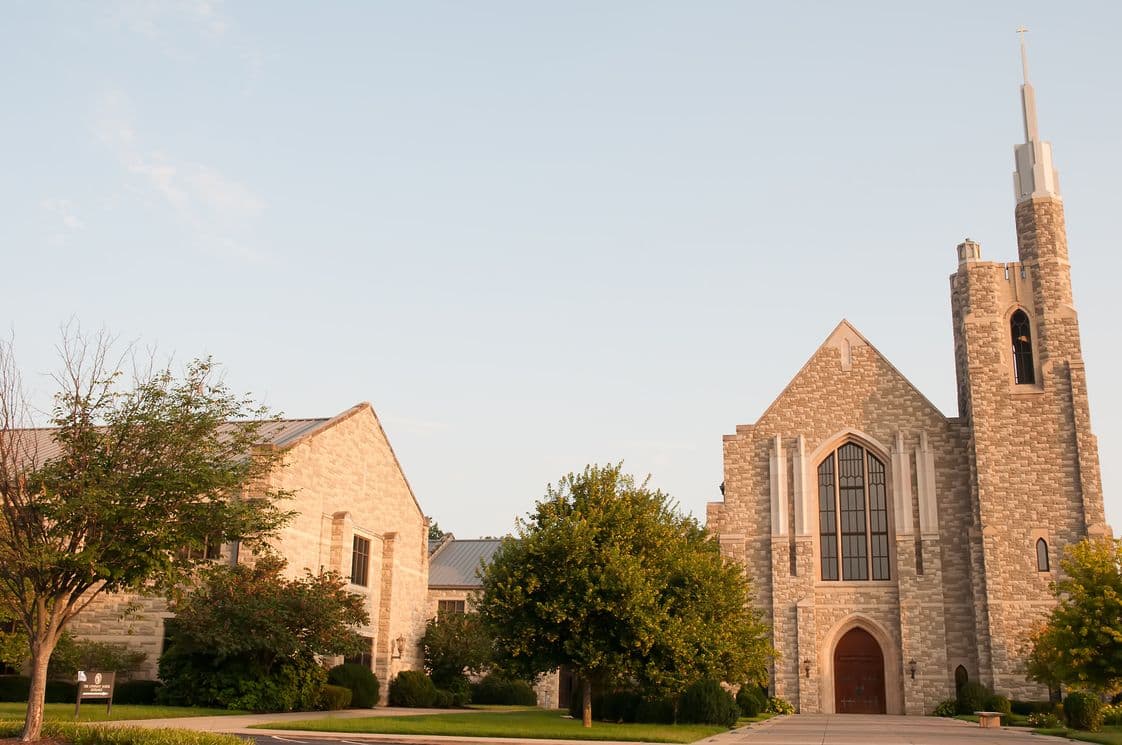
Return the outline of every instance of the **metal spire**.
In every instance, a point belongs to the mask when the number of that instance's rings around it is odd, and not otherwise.
[[[1053,165],[1051,144],[1040,140],[1038,129],[1034,87],[1030,84],[1025,36],[1028,29],[1022,25],[1016,30],[1020,37],[1020,47],[1023,77],[1021,93],[1025,143],[1015,146],[1016,171],[1014,175],[1015,191],[1018,203],[1034,197],[1059,197],[1058,175]]]

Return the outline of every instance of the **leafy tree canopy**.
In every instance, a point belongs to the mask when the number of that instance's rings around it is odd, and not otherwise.
[[[742,569],[721,558],[718,548],[693,518],[682,516],[668,496],[621,472],[621,465],[588,466],[581,474],[570,474],[550,489],[526,519],[519,521],[516,538],[506,538],[484,574],[479,612],[495,635],[500,664],[529,678],[564,664],[574,669],[583,680],[585,725],[591,725],[591,686],[639,683],[649,694],[680,693],[687,684],[706,677],[738,682],[761,679],[771,652],[765,625],[749,603],[749,586]]]
[[[282,494],[269,488],[264,477],[278,462],[281,452],[257,446],[267,412],[225,387],[210,359],[191,362],[181,374],[147,365],[127,356],[113,357],[112,340],[103,334],[89,339],[67,329],[60,346],[61,370],[55,377],[59,387],[49,419],[51,430],[36,430],[10,345],[0,343],[0,602],[26,633],[32,672],[30,698],[22,740],[39,736],[48,661],[66,625],[102,592],[154,592],[173,588],[203,562],[207,543],[262,539],[277,529],[289,516],[276,505]],[[131,374],[121,372],[127,361]]]
[[[1045,624],[1032,637],[1028,668],[1030,677],[1051,686],[1061,683],[1106,691],[1117,690],[1122,684],[1122,544],[1109,538],[1085,540],[1068,548],[1061,562],[1062,579],[1053,584],[1053,591],[1059,602],[1049,615]]]
[[[493,657],[493,643],[490,634],[476,613],[447,612],[429,620],[422,641],[426,669],[438,687],[446,688],[467,673],[475,674],[485,672],[491,665]]]
[[[347,581],[336,572],[312,573],[293,579],[284,576],[286,561],[274,555],[264,555],[252,565],[216,565],[204,571],[199,586],[172,604],[171,608],[175,614],[172,646],[179,652],[210,654],[219,665],[223,659],[236,657],[251,660],[261,672],[268,672],[276,663],[298,656],[337,656],[359,652],[363,641],[354,628],[370,623],[363,596],[346,591]]]
[[[345,578],[333,572],[286,578],[284,559],[266,554],[251,565],[217,565],[205,571],[198,587],[172,604],[176,617],[171,622],[172,643],[160,660],[161,700],[176,705],[215,706],[277,712],[318,707],[327,674],[316,658],[357,653],[363,644],[354,627],[369,623],[364,597],[347,592]]]

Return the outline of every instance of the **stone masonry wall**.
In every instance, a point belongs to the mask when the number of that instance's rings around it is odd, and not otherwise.
[[[271,486],[294,491],[294,498],[284,506],[298,513],[275,541],[275,547],[287,559],[289,576],[301,576],[304,571],[334,570],[350,576],[354,534],[371,539],[371,556],[366,587],[351,584],[349,590],[365,596],[372,624],[359,632],[374,639],[374,649],[383,651],[374,661],[386,693],[386,677],[402,669],[416,669],[422,666],[420,643],[426,617],[428,560],[426,519],[412,494],[376,416],[368,405],[360,405],[341,415],[293,445],[285,455],[285,464],[271,475]],[[150,654],[145,668],[138,677],[154,678],[163,638],[163,619],[169,615],[162,599],[116,595],[98,599],[75,621],[74,630],[79,637],[125,642]],[[405,641],[399,656],[392,642],[400,636]],[[388,587],[393,589],[390,603],[381,602]],[[122,615],[132,605],[138,605],[138,612]],[[387,540],[393,543],[393,552],[386,552]],[[388,553],[393,561],[387,566],[383,560]]]
[[[969,468],[962,425],[945,417],[848,324],[840,325],[754,426],[737,426],[736,434],[725,437],[725,500],[708,508],[709,530],[719,538],[724,553],[744,564],[753,583],[754,601],[772,620],[774,642],[781,656],[775,662],[772,686],[775,693],[798,703],[801,711],[832,711],[832,645],[839,629],[854,618],[866,619],[893,647],[883,650],[890,666],[887,695],[889,711],[927,712],[953,688],[953,661],[976,669],[970,563],[961,516],[969,502]],[[910,474],[917,474],[916,449],[925,441],[934,455],[934,491],[938,506],[936,533],[918,540],[923,557],[923,575],[916,575],[916,544],[920,534],[916,482],[910,477],[901,496],[909,533],[895,536],[890,582],[821,581],[817,544],[818,523],[816,468],[822,457],[849,438],[868,448],[890,468],[895,461]],[[772,490],[780,484],[786,519],[782,535],[774,535]],[[799,477],[809,494],[802,536],[795,524]],[[772,481],[776,434],[785,457],[786,478]],[[903,662],[914,657],[919,667],[915,682],[903,683]],[[889,476],[889,506],[894,510],[894,476]],[[910,623],[906,638],[901,631],[901,615]],[[811,677],[805,674],[805,660],[811,661]],[[797,462],[804,471],[796,478]]]
[[[1073,307],[1062,204],[1058,199],[1038,198],[1017,205],[1016,216],[1021,262],[1006,264],[965,260],[952,278],[952,301],[962,412],[968,425],[968,441],[974,480],[970,506],[974,596],[979,610],[976,629],[981,655],[980,679],[1011,698],[1040,698],[1047,691],[1027,681],[1023,670],[1028,636],[1054,603],[1048,584],[1055,579],[1063,548],[1085,537],[1108,532],[1104,521],[1096,442],[1091,431],[1077,321]],[[1014,381],[1009,318],[1019,308],[1030,317],[1036,382],[1022,385]],[[1038,537],[1047,540],[1052,570],[1037,572],[1035,547]]]

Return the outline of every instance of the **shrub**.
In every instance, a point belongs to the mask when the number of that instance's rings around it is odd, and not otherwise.
[[[1117,725],[1122,724],[1122,705],[1114,704],[1102,707],[1103,723],[1106,725]]]
[[[642,698],[637,692],[624,690],[608,692],[600,698],[599,707],[595,702],[593,708],[594,716],[601,721],[623,723],[632,723],[636,721],[636,713]]]
[[[46,684],[45,695],[45,703],[74,703],[77,698],[77,684],[69,681],[52,680],[48,680]]]
[[[766,711],[779,715],[787,715],[795,713],[794,706],[784,699],[780,697],[772,697],[768,699]]]
[[[1034,713],[1050,713],[1054,707],[1051,701],[1031,701],[1013,700],[1011,703],[1011,712],[1023,716],[1027,716]]]
[[[114,704],[123,704],[152,705],[156,703],[158,690],[161,685],[160,681],[146,680],[135,680],[116,684],[114,692]]]
[[[765,695],[758,686],[750,683],[745,683],[741,687],[736,696],[736,702],[740,710],[742,716],[751,718],[759,715],[767,707],[767,700]]]
[[[431,679],[423,671],[407,670],[398,673],[391,682],[389,689],[389,702],[391,706],[412,707],[432,707],[435,702],[437,690]]]
[[[937,717],[954,717],[957,713],[957,701],[954,699],[949,699],[941,702],[936,706],[932,714]]]
[[[1004,696],[997,694],[992,694],[986,698],[984,705],[986,711],[998,712],[1007,715],[1011,713],[1011,702]]]
[[[959,714],[972,714],[977,711],[985,710],[986,701],[992,695],[992,691],[976,681],[968,681],[959,690],[957,697],[957,709]]]
[[[471,703],[471,696],[472,694],[470,682],[466,677],[462,676],[452,678],[448,682],[446,689],[452,694],[452,706],[457,708],[466,706]]]
[[[30,678],[26,676],[0,676],[0,702],[27,702],[30,689]],[[77,694],[77,687],[75,683],[64,681],[48,680],[46,684],[45,703],[75,703]]]
[[[30,679],[25,676],[0,676],[0,702],[25,702],[28,700],[30,684]]]
[[[81,725],[66,722],[48,721],[43,724],[42,737],[51,741],[65,742],[71,745],[245,745],[245,741],[233,735],[196,731],[169,729],[154,729],[135,727],[116,727]],[[23,727],[23,722],[6,721],[0,723],[0,738],[18,736]]]
[[[453,694],[449,691],[445,689],[436,689],[433,706],[437,708],[451,708],[453,705]]]
[[[49,677],[60,679],[75,679],[78,670],[114,671],[119,679],[126,678],[140,668],[147,659],[147,653],[129,648],[125,644],[77,639],[68,633],[64,633],[50,658],[48,670]]]
[[[635,722],[657,724],[674,724],[675,710],[673,699],[665,698],[650,700],[641,700],[636,709]]]
[[[214,656],[208,653],[181,653],[173,646],[160,658],[159,669],[164,685],[157,689],[157,701],[162,704],[184,706],[209,706],[234,709],[245,709],[257,712],[312,710],[320,705],[321,690],[326,681],[326,671],[309,655],[289,659],[267,670],[241,658],[226,659],[221,666],[215,667]]]
[[[681,723],[714,724],[730,727],[734,726],[739,716],[740,711],[732,695],[715,680],[702,680],[691,685],[684,691],[679,700],[677,720]]]
[[[334,685],[329,683],[324,685],[321,691],[321,708],[330,711],[345,709],[350,706],[352,699],[352,693],[350,689],[339,685]]]
[[[352,663],[346,663],[334,667],[329,670],[327,679],[329,683],[349,689],[352,694],[350,705],[355,708],[372,708],[376,706],[379,700],[380,686],[378,679],[370,669],[364,665]]]
[[[1061,719],[1055,714],[1051,712],[1035,712],[1028,715],[1028,722],[1032,727],[1050,729],[1060,728],[1063,725]]]
[[[1077,691],[1071,693],[1064,699],[1063,708],[1068,726],[1074,729],[1089,731],[1097,731],[1101,729],[1103,722],[1102,704],[1099,698],[1093,693]]]
[[[529,683],[521,680],[512,679],[497,673],[491,673],[477,683],[472,685],[472,703],[481,704],[516,705],[533,706],[537,704],[537,697]],[[581,703],[577,703],[579,713]]]

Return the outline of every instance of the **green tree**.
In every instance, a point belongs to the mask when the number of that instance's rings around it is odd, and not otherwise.
[[[28,659],[28,644],[26,634],[22,626],[4,604],[0,602],[0,668],[6,666],[20,670]]]
[[[216,565],[204,571],[200,585],[171,604],[175,615],[171,644],[160,661],[160,675],[171,703],[195,705],[213,705],[260,710],[314,705],[327,673],[315,662],[317,657],[345,655],[359,651],[362,641],[354,627],[370,623],[363,597],[346,591],[347,581],[334,571],[293,578],[284,577],[285,560],[273,555],[263,555],[252,565]]]
[[[468,673],[482,673],[490,667],[493,657],[493,642],[490,634],[477,614],[451,612],[441,614],[427,622],[422,642],[426,669],[439,688],[450,688]]]
[[[0,344],[0,601],[26,633],[31,667],[31,689],[21,740],[35,740],[40,733],[49,659],[62,633],[77,614],[103,593],[163,591],[186,579],[204,558],[207,542],[258,539],[271,534],[287,517],[262,479],[281,455],[275,451],[255,447],[265,411],[227,389],[210,360],[192,361],[181,375],[128,358],[111,358],[111,341],[104,333],[91,339],[66,331],[60,346],[61,372],[54,377],[59,386],[48,422],[54,429],[35,431],[10,344]],[[119,370],[128,361],[132,374],[127,376]]]
[[[582,473],[565,476],[518,525],[515,538],[506,538],[484,573],[479,612],[494,634],[500,665],[529,678],[566,664],[582,679],[584,726],[591,726],[592,687],[638,683],[652,693],[683,690],[683,685],[708,676],[737,682],[760,678],[771,651],[764,625],[749,603],[749,585],[741,569],[725,561],[694,519],[682,516],[666,495],[622,473],[620,465],[586,467]]]
[[[428,536],[428,540],[441,540],[447,533],[441,529],[436,521],[429,518]]]
[[[1068,548],[1061,562],[1062,578],[1052,586],[1058,602],[1049,615],[1045,624],[1032,636],[1028,667],[1030,677],[1051,686],[1061,683],[1105,691],[1116,690],[1122,683],[1122,544],[1108,538],[1085,540]]]

